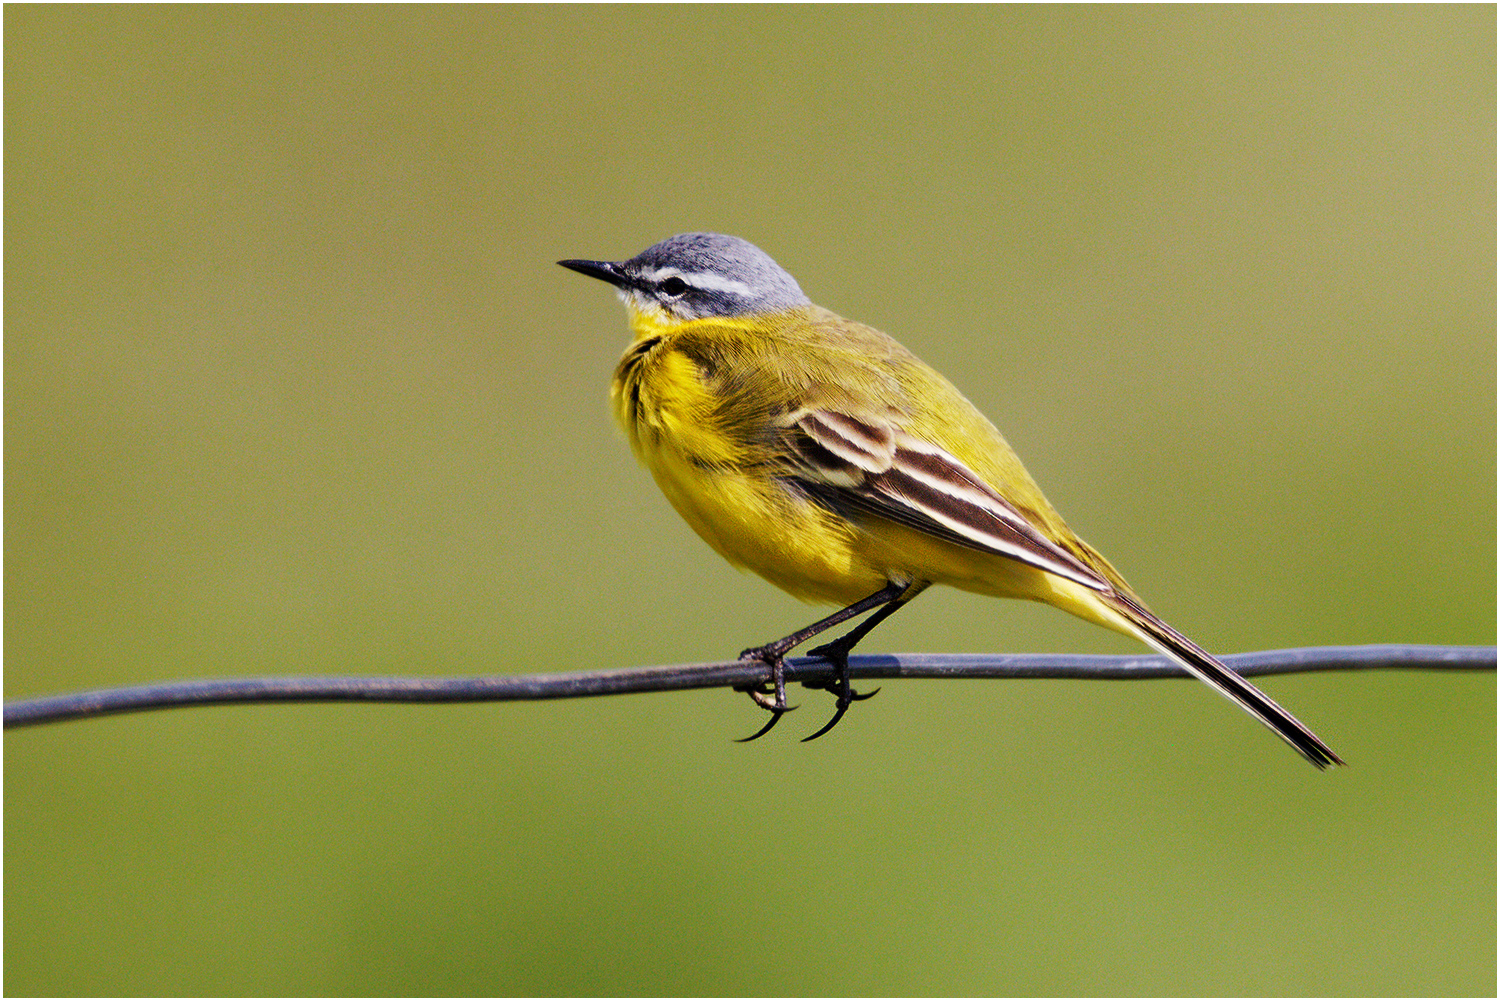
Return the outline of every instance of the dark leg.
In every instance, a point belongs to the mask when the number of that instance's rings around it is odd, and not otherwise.
[[[926,586],[905,589],[900,595],[878,610],[857,627],[838,639],[808,651],[809,656],[820,656],[835,667],[835,677],[825,689],[836,695],[836,713],[822,728],[805,738],[803,742],[811,741],[825,734],[838,724],[852,702],[867,699],[878,693],[879,688],[864,694],[852,691],[849,674],[848,656],[853,647],[880,623],[902,607]]]
[[[748,693],[755,702],[772,713],[772,717],[761,730],[740,742],[755,740],[768,732],[790,708],[786,704],[784,658],[787,652],[808,639],[853,617],[880,606],[886,606],[868,621],[832,646],[850,639],[845,651],[866,634],[873,625],[890,614],[900,604],[899,600],[910,591],[910,586],[891,582],[879,591],[815,623],[772,643],[743,651],[739,659],[760,661],[771,667],[771,682],[769,690],[763,684],[739,689]],[[843,663],[844,689],[848,687],[846,655]]]

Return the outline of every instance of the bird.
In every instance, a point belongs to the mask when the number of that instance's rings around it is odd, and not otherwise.
[[[1041,602],[1140,641],[1163,654],[1249,713],[1319,769],[1344,762],[1322,740],[1265,694],[1150,611],[1113,565],[1066,526],[997,428],[948,380],[887,334],[813,304],[793,277],[757,246],[739,237],[698,231],[674,235],[620,262],[566,258],[558,265],[612,285],[625,306],[632,338],[613,375],[612,408],[635,453],[680,515],[719,555],[801,599],[843,608],[779,640],[743,651],[740,658],[765,665],[769,678],[744,689],[771,717],[748,741],[766,734],[787,711],[784,657],[805,641],[866,612],[873,613],[848,633],[808,652],[833,666],[834,718],[804,741],[824,735],[862,698],[850,685],[848,654],[873,628],[935,583],[985,595]]]

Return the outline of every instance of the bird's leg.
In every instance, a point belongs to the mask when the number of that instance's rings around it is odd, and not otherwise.
[[[765,735],[791,707],[787,706],[785,692],[785,655],[793,648],[810,638],[850,618],[882,605],[887,606],[867,623],[852,632],[850,646],[865,634],[872,624],[887,616],[910,586],[892,582],[875,593],[821,620],[778,640],[760,647],[747,649],[740,654],[740,659],[758,661],[771,667],[770,687],[763,682],[753,686],[737,687],[736,691],[744,691],[759,705],[771,713],[772,717],[760,731],[740,741],[747,742]],[[847,660],[845,660],[845,687],[847,687]]]
[[[866,693],[857,693],[851,686],[848,656],[853,647],[877,625],[905,604],[904,591],[854,629],[839,638],[808,651],[808,655],[821,657],[834,666],[834,678],[823,688],[836,695],[836,713],[821,729],[804,738],[803,742],[811,741],[825,734],[838,724],[853,701],[866,700],[879,692],[878,688]]]

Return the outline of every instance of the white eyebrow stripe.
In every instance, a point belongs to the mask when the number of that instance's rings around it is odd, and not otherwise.
[[[641,270],[641,277],[652,283],[658,283],[672,277],[678,277],[690,286],[704,291],[725,292],[747,297],[753,293],[751,287],[743,282],[710,272],[686,272],[674,267],[667,267]]]

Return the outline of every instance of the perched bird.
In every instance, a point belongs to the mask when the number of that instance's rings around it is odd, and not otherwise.
[[[1148,644],[1248,711],[1319,768],[1343,763],[1328,746],[1267,696],[1149,611],[1110,563],[1067,528],[1000,433],[950,382],[886,334],[812,304],[793,277],[760,249],[737,237],[706,232],[673,236],[624,261],[563,260],[560,265],[614,285],[625,305],[634,339],[619,363],[611,388],[614,410],[636,453],[681,516],[722,556],[805,600],[844,605],[842,610],[795,633],[740,655],[769,665],[772,682],[749,692],[772,716],[752,740],[768,731],[787,709],[783,658],[794,646],[839,623],[872,609],[875,613],[843,637],[810,651],[835,667],[836,714],[812,739],[828,731],[860,695],[849,687],[848,652],[871,628],[934,583],[983,594],[1040,601]]]

